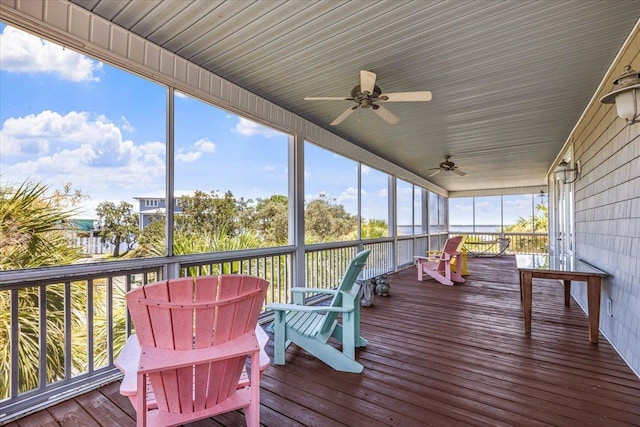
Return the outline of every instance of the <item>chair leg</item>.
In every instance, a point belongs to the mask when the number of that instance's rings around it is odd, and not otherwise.
[[[136,423],[137,427],[146,427],[147,423],[147,397],[145,392],[146,386],[146,374],[138,374],[137,383],[137,392],[136,397],[137,401],[136,406]]]
[[[251,355],[251,380],[250,384],[251,392],[251,404],[247,407],[244,408],[245,419],[247,427],[260,427],[260,377],[261,373],[260,370],[259,353],[257,352]]]
[[[274,321],[272,327],[274,334],[274,364],[279,365],[285,365],[285,354],[287,345],[286,340],[286,332],[285,328],[286,312],[281,310],[274,311]]]

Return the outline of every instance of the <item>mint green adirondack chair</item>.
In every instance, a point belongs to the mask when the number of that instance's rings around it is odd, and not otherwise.
[[[274,311],[274,322],[272,326],[274,333],[274,364],[285,365],[285,352],[290,344],[294,343],[338,371],[361,373],[364,367],[355,360],[355,348],[367,346],[367,341],[360,336],[359,290],[360,286],[356,281],[371,251],[367,250],[358,254],[352,259],[337,288],[332,290],[300,287],[292,289],[294,304],[273,303],[267,305],[265,309]],[[332,294],[333,298],[328,306],[314,306],[304,305],[304,293],[319,293]],[[342,352],[328,342],[331,337],[342,344]],[[341,324],[337,314],[341,314]]]

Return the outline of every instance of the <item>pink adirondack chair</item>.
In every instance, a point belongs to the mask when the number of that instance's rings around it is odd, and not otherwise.
[[[160,426],[179,425],[242,408],[248,426],[260,426],[260,373],[271,363],[263,348],[268,338],[257,322],[269,283],[256,277],[237,275],[223,275],[169,280],[143,286],[129,292],[125,298],[137,334],[130,337],[115,364],[125,373],[120,392],[129,397],[136,410],[138,426]],[[245,369],[247,355],[251,357],[250,376]]]
[[[452,286],[456,282],[462,283],[466,280],[462,277],[461,268],[451,269],[451,265],[454,260],[457,265],[461,265],[460,253],[459,249],[463,236],[448,238],[441,253],[434,257],[414,256],[415,263],[418,270],[418,280],[423,281],[424,275],[434,279],[443,284]]]

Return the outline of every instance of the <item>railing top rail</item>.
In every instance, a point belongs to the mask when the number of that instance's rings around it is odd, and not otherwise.
[[[261,248],[207,253],[183,255],[176,256],[168,258],[170,263],[178,263],[183,267],[188,267],[200,265],[204,263],[230,262],[242,259],[294,254],[295,250],[295,246],[278,246],[280,247]]]
[[[548,236],[549,232],[504,232],[494,231],[490,232],[484,231],[476,232],[466,231],[462,231],[450,230],[449,233],[451,235],[514,235],[537,236]]]
[[[166,265],[169,258],[165,257],[159,258],[139,259],[88,264],[78,264],[62,266],[43,267],[31,269],[9,270],[0,272],[0,290],[18,284],[26,286],[33,283],[56,283],[67,279],[78,280],[99,276],[131,274],[146,272],[152,269],[158,268],[159,269]]]
[[[103,275],[112,275],[133,274],[148,271],[155,268],[161,268],[169,264],[178,263],[186,267],[200,264],[204,262],[224,262],[242,259],[278,255],[292,254],[296,248],[290,245],[284,247],[262,248],[255,249],[183,255],[168,257],[140,258],[125,260],[58,266],[13,270],[0,271],[0,290],[13,287],[17,284],[23,287],[33,283],[54,283],[68,279],[78,280]]]

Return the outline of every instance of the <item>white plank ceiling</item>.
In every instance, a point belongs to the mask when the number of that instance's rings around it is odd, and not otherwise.
[[[544,184],[547,172],[640,15],[640,1],[615,0],[469,1],[305,1],[72,0],[74,3],[169,50],[198,65],[325,128],[350,141],[450,191],[494,189]],[[401,121],[391,127],[370,111],[356,112],[336,127],[328,124],[352,104],[347,101],[303,101],[304,96],[348,96],[362,69],[376,72],[382,92],[432,91],[432,102],[385,104]],[[444,174],[430,175],[447,154],[467,175]]]

